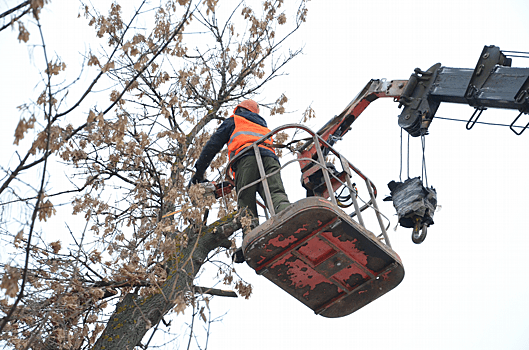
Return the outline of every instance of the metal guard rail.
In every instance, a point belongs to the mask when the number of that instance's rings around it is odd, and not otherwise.
[[[265,214],[267,219],[269,218],[266,209],[274,216],[275,212],[272,202],[267,180],[267,178],[279,172],[288,165],[294,162],[309,161],[313,163],[322,170],[325,181],[328,196],[334,205],[338,205],[333,188],[331,184],[330,175],[342,185],[349,189],[355,209],[354,213],[350,214],[351,217],[357,216],[360,224],[365,227],[361,213],[368,208],[373,208],[382,232],[382,235],[386,245],[391,246],[387,233],[387,229],[383,224],[381,214],[376,201],[377,191],[376,187],[373,182],[343,156],[317,134],[307,127],[300,124],[286,124],[273,130],[236,155],[228,164],[225,171],[226,177],[230,182],[235,183],[230,170],[232,165],[248,152],[253,151],[256,157],[261,177],[257,180],[237,190],[239,192],[262,181],[265,194],[266,207],[258,202],[259,205],[265,209]],[[289,161],[272,173],[266,174],[264,168],[258,146],[276,134],[287,129],[300,129],[311,135],[314,143],[317,147],[317,151],[318,161],[311,158],[298,158]],[[322,153],[322,146],[326,148],[340,160],[342,168],[347,174],[345,183],[333,174],[330,173],[326,165],[325,158]],[[350,181],[351,175],[350,170],[354,171],[358,176],[364,180],[371,199],[361,207],[358,204],[356,197],[357,193]]]

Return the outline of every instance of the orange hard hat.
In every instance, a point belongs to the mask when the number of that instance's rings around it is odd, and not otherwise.
[[[234,112],[240,107],[244,108],[254,113],[259,114],[259,107],[258,103],[251,99],[246,99],[248,100],[245,100],[240,103],[235,107]]]

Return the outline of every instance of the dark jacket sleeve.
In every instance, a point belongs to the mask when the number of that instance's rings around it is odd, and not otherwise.
[[[235,128],[235,124],[233,118],[228,118],[223,122],[211,137],[206,144],[203,149],[195,165],[196,172],[195,176],[202,178],[207,168],[208,168],[216,154],[220,152],[226,143],[227,144]]]

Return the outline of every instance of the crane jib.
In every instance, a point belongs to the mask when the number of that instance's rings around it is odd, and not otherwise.
[[[529,123],[519,130],[515,130],[513,126],[523,114],[529,114],[529,68],[511,67],[512,60],[496,46],[485,46],[474,69],[445,67],[438,63],[424,71],[417,67],[408,80],[393,80],[388,82],[384,79],[370,81],[362,90],[346,107],[341,113],[330,120],[317,132],[323,140],[332,145],[350,130],[352,124],[372,101],[382,97],[391,97],[399,103],[399,107],[404,107],[398,118],[398,124],[412,136],[425,136],[441,102],[450,103],[466,104],[477,109],[467,123],[467,129],[471,129],[483,111],[488,108],[511,109],[520,111],[511,124],[511,128],[518,136],[529,127]],[[297,150],[299,154],[298,158],[315,159],[317,153],[312,141],[308,141]],[[304,174],[311,171],[312,166],[310,161],[300,161],[300,167]]]

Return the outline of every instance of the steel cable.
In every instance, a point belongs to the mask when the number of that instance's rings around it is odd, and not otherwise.
[[[474,123],[479,124],[481,124],[493,126],[501,126],[510,127],[510,125],[506,124],[493,123],[487,122],[483,122],[477,121]],[[467,120],[458,119],[452,118],[440,117],[436,116],[433,118],[438,119],[448,120],[451,121],[468,122]],[[515,128],[524,128],[524,126],[512,126]]]

